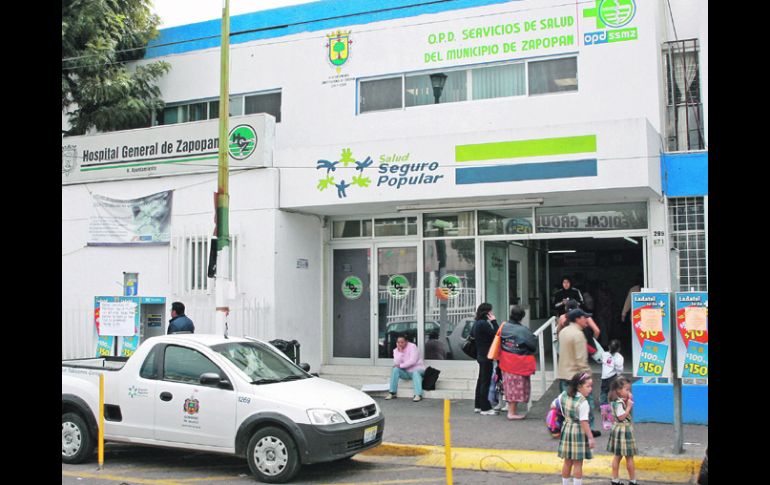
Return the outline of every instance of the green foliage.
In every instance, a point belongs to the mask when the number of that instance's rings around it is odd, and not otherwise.
[[[129,67],[125,63],[142,59],[148,42],[157,35],[158,17],[150,12],[150,0],[62,0],[62,112],[67,114],[71,129],[65,135],[80,135],[92,128],[102,131],[110,131],[148,126],[153,112],[162,109],[164,104],[155,81],[171,69],[167,62],[135,64]]]

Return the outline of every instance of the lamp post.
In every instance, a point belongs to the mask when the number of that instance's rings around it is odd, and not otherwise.
[[[439,104],[439,100],[441,96],[446,80],[448,76],[442,73],[435,73],[430,75],[431,84],[433,88],[434,96],[435,100],[435,104]]]

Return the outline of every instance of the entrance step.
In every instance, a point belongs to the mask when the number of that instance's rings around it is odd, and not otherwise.
[[[434,391],[424,391],[424,397],[430,399],[474,399],[476,382],[478,371],[477,367],[453,367],[446,366],[442,368],[436,366],[441,372]],[[389,383],[391,368],[382,366],[363,366],[323,365],[319,374],[321,378],[347,385],[360,390],[365,384],[385,384]],[[531,377],[531,395],[532,401],[536,401],[543,395],[541,379],[542,373],[538,372]],[[411,398],[414,394],[412,384],[408,381],[401,380],[397,393],[397,398]],[[546,390],[554,380],[554,372],[548,371],[544,374],[546,378]],[[388,391],[370,393],[373,397],[384,397]]]

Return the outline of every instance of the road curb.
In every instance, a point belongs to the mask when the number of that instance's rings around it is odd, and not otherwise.
[[[468,448],[452,448],[452,469],[461,469],[518,473],[560,474],[563,462],[554,452]],[[682,483],[693,483],[700,464],[699,459],[656,456],[635,456],[635,462],[637,480]],[[396,457],[412,465],[445,468],[445,450],[443,446],[411,445],[386,442],[361,454],[367,456]],[[584,461],[583,468],[584,476],[611,479],[611,469],[612,455],[595,453],[593,459]],[[621,463],[621,478],[626,476],[625,463]]]

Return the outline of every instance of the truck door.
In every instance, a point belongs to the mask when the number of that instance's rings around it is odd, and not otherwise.
[[[159,376],[160,361],[162,345],[156,345],[147,356],[142,364],[138,378],[132,380],[127,374],[121,381],[118,391],[122,420],[113,424],[117,434],[129,437],[147,439],[154,439],[154,399],[156,395],[157,380]]]
[[[170,345],[165,348],[163,360],[162,378],[158,381],[155,396],[155,440],[186,443],[228,448],[234,448],[236,404],[236,395],[232,388],[226,389],[216,386],[204,386],[199,383],[200,374],[211,372],[216,373],[232,382],[231,378],[221,369],[199,351],[182,346]]]

